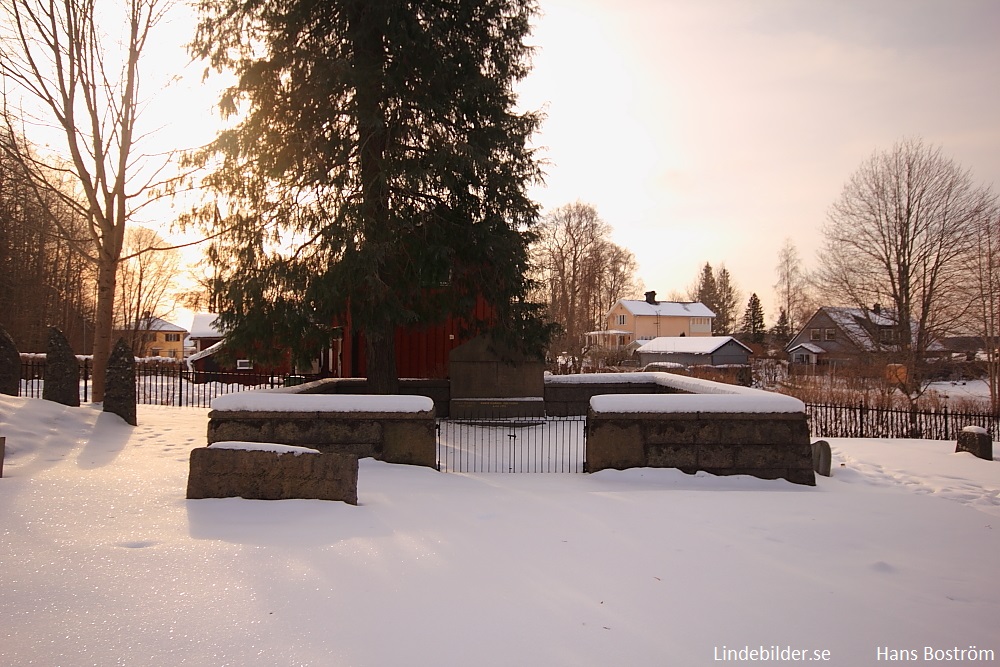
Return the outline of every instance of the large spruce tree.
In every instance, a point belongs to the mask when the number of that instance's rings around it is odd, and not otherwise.
[[[545,338],[534,308],[526,302],[527,245],[539,211],[525,190],[541,177],[538,163],[527,143],[540,121],[540,114],[516,112],[514,84],[528,73],[530,49],[525,43],[536,7],[531,0],[201,0],[199,28],[191,50],[217,69],[234,71],[237,81],[224,95],[220,108],[238,120],[199,159],[216,167],[208,182],[223,202],[211,215],[215,225],[229,229],[215,246],[214,254],[232,268],[220,319],[230,341],[246,348],[275,337],[304,355],[327,339],[331,322],[347,320],[365,336],[370,390],[390,393],[396,386],[394,335],[397,326],[434,322],[448,312],[467,313],[479,294],[494,308],[490,322],[470,322],[471,327],[499,326],[509,340],[536,341]]]
[[[754,292],[748,301],[743,317],[741,328],[741,332],[751,343],[763,344],[766,331],[765,321],[763,308],[758,296]]]

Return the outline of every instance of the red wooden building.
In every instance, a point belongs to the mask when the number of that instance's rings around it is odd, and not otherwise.
[[[405,327],[397,328],[395,338],[397,375],[402,378],[449,378],[449,355],[451,351],[474,336],[476,332],[469,332],[470,321],[489,321],[494,315],[494,309],[481,297],[477,297],[473,312],[467,317],[449,316],[442,324]],[[366,377],[367,372],[366,347],[363,333],[354,331],[348,317],[348,324],[344,326],[342,339],[334,341],[330,356],[323,361],[323,373],[337,377]]]

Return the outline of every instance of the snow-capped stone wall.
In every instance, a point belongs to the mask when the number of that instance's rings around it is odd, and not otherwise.
[[[795,398],[757,390],[675,376],[658,378],[662,390],[677,392],[672,394],[622,393],[610,395],[598,392],[590,399],[587,423],[586,464],[588,471],[642,467],[672,467],[690,473],[701,471],[722,475],[743,474],[766,479],[784,479],[798,484],[815,485],[815,479],[808,423],[803,404]]]
[[[271,393],[262,391],[228,395],[215,399],[209,417],[208,442],[233,441],[272,443],[312,447],[322,452],[351,454],[359,458],[371,457],[388,462],[436,467],[436,438],[434,402],[427,397]]]

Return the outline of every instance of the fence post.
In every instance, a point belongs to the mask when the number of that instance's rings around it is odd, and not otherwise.
[[[945,435],[944,440],[950,440],[949,431],[949,414],[947,404],[944,408],[944,427]]]
[[[83,380],[84,384],[83,401],[85,402],[89,402],[89,389],[88,380],[89,382],[90,359],[86,358],[85,357],[83,367]]]
[[[860,437],[865,438],[865,421],[867,416],[866,413],[866,407],[863,402],[859,404],[859,423]]]
[[[178,407],[184,407],[183,388],[183,384],[185,377],[183,366],[179,366],[178,373]],[[184,363],[182,360],[182,364]]]

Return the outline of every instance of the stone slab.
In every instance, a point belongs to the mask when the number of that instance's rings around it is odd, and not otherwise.
[[[206,448],[193,449],[191,454],[186,498],[192,499],[238,497],[267,500],[292,499],[315,499],[341,501],[357,506],[358,457],[352,455],[325,453],[292,454],[258,450]]]

